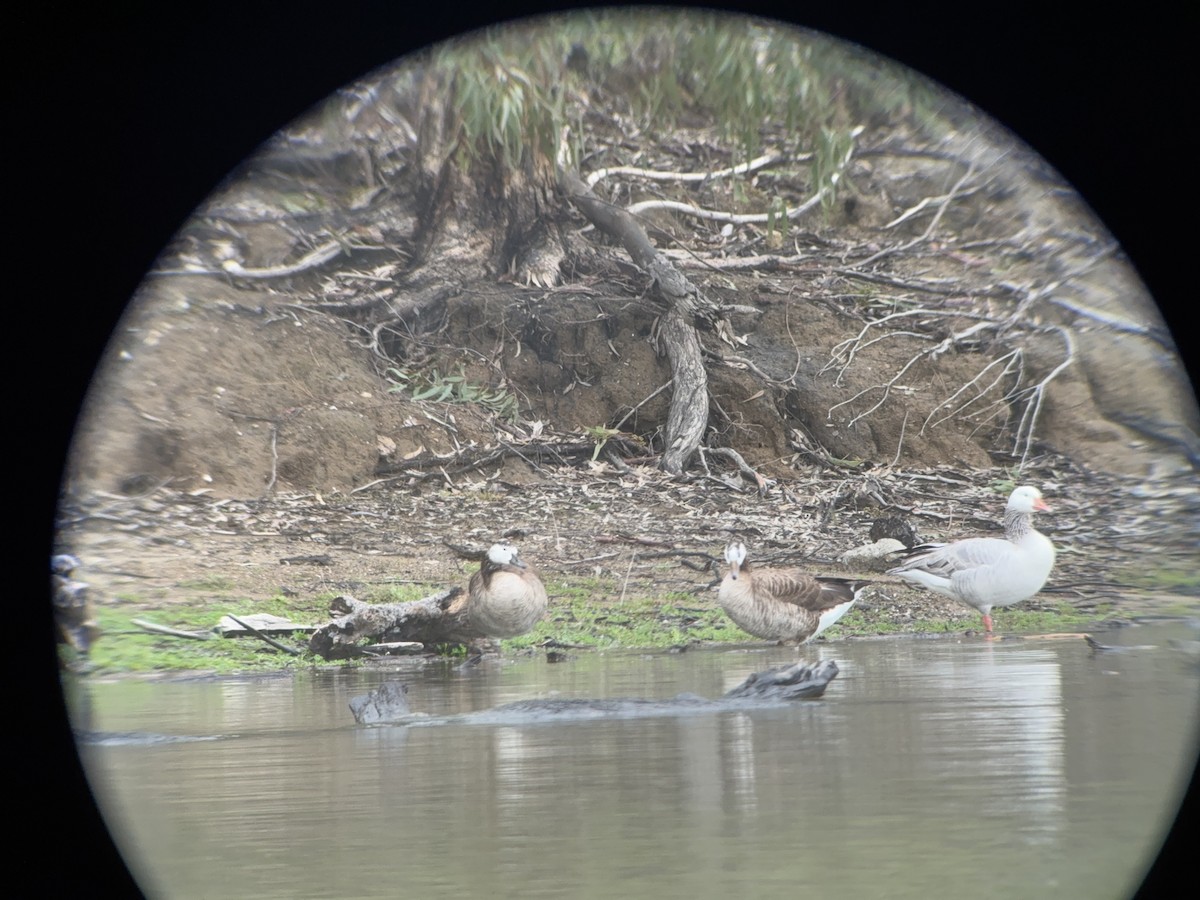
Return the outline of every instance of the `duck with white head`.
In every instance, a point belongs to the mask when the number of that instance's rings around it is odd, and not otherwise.
[[[490,547],[478,570],[470,579],[466,595],[456,602],[456,606],[465,607],[472,624],[481,634],[495,638],[513,637],[529,632],[548,609],[548,597],[544,586],[537,572],[521,559],[516,548],[508,543],[496,543]]]
[[[832,576],[813,576],[795,567],[756,567],[747,562],[747,548],[742,541],[732,541],[727,546],[725,556],[731,568],[719,587],[719,603],[735,624],[745,632],[759,638],[789,643],[803,643],[816,637],[837,621],[853,606],[867,582]]]

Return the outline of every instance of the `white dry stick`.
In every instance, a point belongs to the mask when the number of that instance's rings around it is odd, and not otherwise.
[[[278,461],[277,444],[277,427],[272,423],[270,438],[270,447],[272,456],[270,477],[263,493],[269,494],[273,488],[277,477],[277,465]]]
[[[697,218],[734,224],[767,224],[775,214],[765,213],[737,214],[721,210],[712,210],[677,201],[665,200],[649,200],[629,205],[625,210],[631,214],[636,215],[650,211],[666,210],[682,213]],[[813,196],[803,203],[786,211],[786,217],[790,220],[796,220],[817,205],[828,191],[829,185],[821,187]]]
[[[901,430],[898,441],[896,453],[892,463],[893,470],[899,463],[908,416],[908,412],[906,409],[902,422]]]
[[[916,332],[902,331],[892,331],[868,341],[862,340],[871,329],[892,320],[920,315],[936,317],[978,319],[978,324],[941,342],[938,346],[926,352],[939,355],[955,343],[985,327],[999,324],[994,317],[957,310],[950,311],[921,307],[914,309],[892,313],[867,323],[855,337],[844,340],[832,348],[830,361],[823,366],[818,374],[823,374],[844,358],[834,382],[838,386],[857,353],[876,342],[890,337],[907,336],[929,340],[928,336]]]
[[[678,201],[668,200],[649,200],[632,204],[624,209],[632,215],[639,215],[646,212],[664,210],[682,213],[697,218],[720,222],[726,222],[737,225],[767,223],[770,213],[737,214],[722,210],[713,210]]]
[[[723,361],[729,366],[735,368],[743,368],[751,371],[764,381],[770,384],[781,385],[788,384],[789,380],[781,380],[772,378],[754,363],[747,358],[736,355],[727,355],[722,357]]]
[[[1003,356],[990,362],[973,378],[931,411],[922,425],[921,434],[931,425],[935,427],[948,419],[961,414],[969,407],[992,391],[1006,376],[1015,373],[1019,384],[1023,365],[1023,352],[1018,348]],[[988,385],[955,408],[951,409],[935,421],[930,422],[938,412],[951,406],[959,396],[976,384],[992,369],[1002,364],[1004,368]]]
[[[851,403],[870,392],[878,390],[882,391],[879,400],[868,409],[849,420],[846,427],[853,427],[861,420],[881,407],[888,399],[892,390],[903,375],[913,366],[932,352],[933,349],[922,351],[915,355],[898,371],[886,382],[866,388],[847,399],[836,404],[829,409],[828,415],[840,407]]]
[[[739,257],[718,257],[711,254],[695,253],[689,250],[676,250],[667,248],[660,252],[680,267],[701,268],[722,271],[757,270],[768,266],[773,267],[800,262],[804,257],[798,253],[792,256],[762,255]]]
[[[227,259],[221,263],[221,268],[224,272],[241,278],[265,279],[289,276],[323,264],[338,256],[348,246],[338,241],[331,241],[315,249],[293,264],[275,267],[248,269],[235,260]]]
[[[1046,375],[1040,382],[1025,391],[1029,398],[1017,430],[1017,434],[1014,440],[1013,455],[1016,455],[1018,448],[1024,443],[1018,468],[1023,468],[1031,448],[1038,416],[1044,401],[1046,389],[1050,382],[1075,361],[1075,345],[1070,330],[1056,326],[1048,330],[1056,331],[1064,340],[1066,347],[1066,355],[1063,361]]]
[[[636,203],[625,208],[627,212],[634,215],[653,210],[668,210],[682,213],[699,218],[736,224],[765,224],[772,219],[775,213],[740,214],[706,209],[690,204],[666,200],[655,200]],[[794,220],[804,215],[821,202],[826,193],[836,185],[845,169],[853,158],[855,147],[854,141],[864,130],[864,126],[858,126],[850,131],[851,142],[826,184],[821,186],[813,196],[800,205],[787,210],[785,214],[789,220]]]
[[[841,406],[848,404],[874,390],[882,390],[882,396],[872,407],[848,421],[848,426],[852,427],[863,418],[881,407],[887,399],[898,381],[914,364],[923,359],[937,357],[962,340],[989,326],[1000,324],[993,319],[982,316],[970,316],[983,320],[960,332],[949,336],[935,346],[918,352],[898,371],[886,382],[866,388],[853,396],[831,407],[829,413]],[[962,315],[958,313],[942,313],[946,315]],[[850,361],[840,370],[844,372]],[[866,331],[865,327],[860,335]]]
[[[553,506],[547,496],[545,503],[554,532],[554,536],[556,553],[561,556],[563,547],[563,543]]]
[[[952,200],[969,196],[979,191],[982,187],[978,186],[961,192],[956,195],[953,191],[951,193],[935,197],[929,197],[925,198],[893,220],[883,226],[884,230],[890,229],[900,224],[929,206],[936,204],[944,205]]]
[[[708,448],[707,452],[716,455],[721,455],[731,460],[737,467],[740,473],[755,483],[760,495],[765,496],[769,487],[775,483],[774,479],[769,479],[763,476],[750,466],[736,450],[726,447],[717,447],[715,448]]]
[[[751,161],[723,169],[710,172],[688,173],[670,172],[623,166],[600,169],[591,173],[585,180],[589,188],[593,187],[602,180],[610,175],[629,176],[661,181],[690,182],[705,182],[735,175],[747,174],[789,159],[785,154],[765,154]],[[809,153],[790,158],[794,162],[808,161],[813,156]]]
[[[903,331],[891,331],[865,342],[857,342],[849,352],[845,362],[838,371],[833,384],[840,386],[842,379],[858,352],[886,339],[904,336],[911,337],[921,340],[932,340],[929,336],[917,332]],[[837,359],[831,358],[830,362],[819,371],[822,375]],[[836,354],[843,345],[839,344],[832,352]],[[865,333],[866,329],[861,332]]]
[[[626,571],[621,593],[618,603],[618,605],[623,605],[632,568],[636,559],[636,551],[631,553],[629,564]]]
[[[1114,315],[1058,297],[1047,298],[1047,302],[1061,307],[1082,316],[1098,322],[1116,330],[1146,336],[1154,337],[1156,333],[1155,328],[1130,321]]]

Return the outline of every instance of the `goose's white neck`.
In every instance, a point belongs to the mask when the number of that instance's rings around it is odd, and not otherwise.
[[[1011,541],[1015,543],[1034,530],[1032,524],[1032,513],[1014,510],[1006,510],[1004,522],[1006,537]]]

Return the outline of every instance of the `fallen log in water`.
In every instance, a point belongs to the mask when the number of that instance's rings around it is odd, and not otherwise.
[[[785,703],[795,700],[820,698],[839,670],[835,662],[828,660],[813,664],[797,663],[753,674],[721,698],[713,700],[685,693],[666,700],[626,699],[542,699],[519,701],[491,709],[451,716],[430,717],[412,710],[407,698],[407,685],[389,681],[367,694],[353,698],[349,704],[356,721],[362,725],[385,724],[425,725],[462,724],[535,724],[548,722],[675,715],[699,712],[739,709],[760,704]]]

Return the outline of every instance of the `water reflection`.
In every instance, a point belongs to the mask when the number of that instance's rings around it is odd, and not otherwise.
[[[933,665],[933,679],[948,686],[974,685],[972,702],[960,708],[930,710],[922,714],[922,729],[927,745],[923,752],[929,765],[940,772],[948,802],[965,814],[1019,823],[1018,836],[1031,843],[1049,839],[1064,826],[1062,816],[1065,793],[1065,731],[1060,668],[1051,651],[1033,651],[1019,656],[996,652],[996,648],[988,644],[978,651]]]
[[[853,641],[805,648],[805,655],[837,658],[842,671],[822,702],[681,716],[546,724],[358,728],[349,716],[347,701],[387,676],[347,675],[166,684],[88,685],[93,730],[220,737],[219,741],[86,744],[83,749],[102,804],[137,872],[160,896],[303,897],[480,891],[527,896],[767,896],[806,890],[899,897],[944,895],[947,883],[967,896],[1041,895],[1054,888],[1086,897],[1125,896],[1161,838],[1180,778],[1195,762],[1197,675],[1164,651],[1166,633],[1147,650],[1101,660],[1079,642],[920,640]],[[437,714],[473,711],[532,696],[671,696],[685,690],[716,697],[750,672],[794,659],[795,649],[747,653],[709,652],[653,657],[588,655],[555,667],[538,660],[499,664],[469,673],[438,665],[406,676],[414,707]]]

